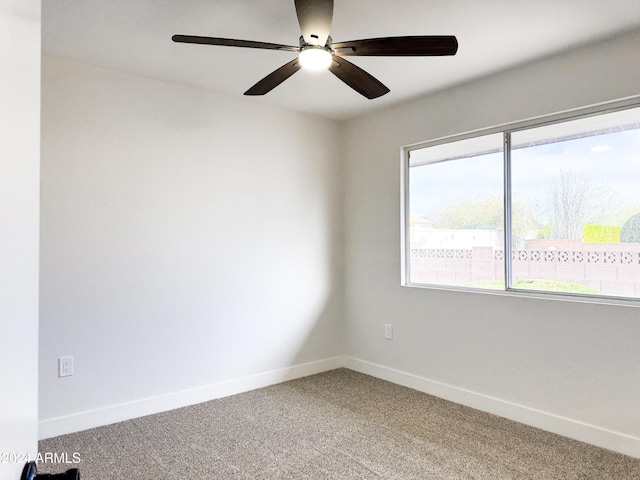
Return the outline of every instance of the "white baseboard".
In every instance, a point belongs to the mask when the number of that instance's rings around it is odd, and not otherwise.
[[[524,424],[633,457],[640,458],[640,438],[609,430],[506,401],[428,379],[380,365],[350,357],[345,357],[344,366],[349,369],[404,386],[441,398],[519,422]]]
[[[220,398],[343,367],[454,402],[580,441],[640,459],[640,438],[613,431],[478,393],[351,357],[335,357],[266,372],[196,388],[115,405],[70,415],[41,420],[39,424],[39,440],[105,425]]]
[[[344,357],[334,357],[328,359],[307,363],[239,378],[204,386],[124,403],[64,416],[41,420],[38,426],[38,436],[40,440],[56,436],[80,431],[187,406],[252,390],[342,367],[344,366]]]

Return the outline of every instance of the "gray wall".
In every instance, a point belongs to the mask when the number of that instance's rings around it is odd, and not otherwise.
[[[332,122],[219,95],[45,56],[43,60],[40,407],[43,436],[62,432],[47,426],[49,421],[121,405],[124,417],[150,412],[135,403],[184,391],[183,398],[170,403],[155,403],[155,410],[206,399],[212,393],[196,389],[330,358],[343,353],[339,319],[341,308],[341,225],[338,129]],[[75,376],[57,379],[57,357],[67,355],[75,357]],[[90,426],[92,421],[66,424],[70,429]],[[122,419],[107,412],[100,418]]]
[[[545,412],[550,423],[556,417],[629,437],[636,454],[640,456],[640,384],[637,367],[640,363],[640,308],[523,297],[518,295],[466,293],[400,286],[400,146],[630,96],[640,93],[640,32],[588,47],[486,78],[381,112],[350,120],[345,127],[347,171],[345,193],[346,351],[349,356],[369,364],[369,368],[395,378],[393,370],[424,379],[434,387],[448,389],[456,399],[476,395],[507,416],[514,403],[534,415],[535,410]],[[384,340],[384,323],[394,324],[394,340]],[[527,412],[515,417],[526,421]]]

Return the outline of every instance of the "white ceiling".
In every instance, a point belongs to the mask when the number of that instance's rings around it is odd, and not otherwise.
[[[456,35],[459,43],[458,55],[451,57],[395,58],[383,57],[349,57],[350,61],[365,69],[389,87],[391,92],[377,100],[366,100],[327,71],[319,73],[300,71],[264,97],[250,97],[254,101],[337,119],[346,119],[377,108],[394,104],[504,69],[632,30],[640,27],[640,0],[378,0],[335,0],[331,37],[336,41],[388,36],[425,35]],[[224,37],[296,45],[300,34],[293,0],[45,0],[43,4],[43,52],[47,54],[158,79],[202,88],[235,97],[242,97],[244,91],[270,72],[294,58],[295,53],[266,50],[173,43],[170,36],[177,34]]]

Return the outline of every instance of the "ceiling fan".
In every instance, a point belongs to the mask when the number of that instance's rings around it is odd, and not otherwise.
[[[319,69],[327,69],[346,84],[368,99],[373,99],[388,93],[389,89],[373,76],[342,57],[349,56],[436,56],[453,55],[457,52],[458,44],[455,36],[413,36],[376,38],[333,43],[329,35],[333,14],[333,0],[295,0],[295,7],[302,35],[299,40],[299,46],[292,46],[253,41],[211,37],[175,35],[171,38],[175,42],[278,50],[298,53],[298,57],[269,74],[246,91],[244,95],[264,95],[283,82],[301,68]]]

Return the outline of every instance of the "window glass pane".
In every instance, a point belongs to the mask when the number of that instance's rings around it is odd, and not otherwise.
[[[495,134],[411,151],[409,163],[409,228],[410,251],[408,274],[408,283],[499,289],[504,289],[504,275],[503,232],[504,218],[502,134]]]
[[[512,287],[542,291],[640,298],[640,109],[636,108],[512,133],[511,169],[512,173],[512,230],[513,242]]]

